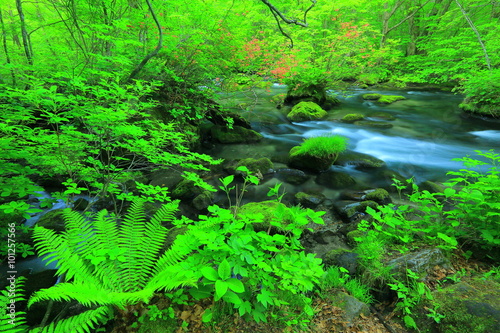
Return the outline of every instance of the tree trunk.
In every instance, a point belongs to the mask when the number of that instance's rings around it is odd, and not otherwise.
[[[21,25],[21,31],[23,43],[23,45],[25,52],[26,57],[29,64],[29,65],[33,65],[33,60],[31,50],[31,45],[30,38],[27,32],[26,25],[24,17],[24,13],[23,13],[21,0],[16,0],[16,5]]]
[[[11,63],[10,57],[7,45],[7,32],[5,26],[4,20],[3,19],[2,10],[0,7],[0,23],[2,35],[2,42],[4,50],[6,57],[6,63],[9,64]],[[12,68],[10,69],[12,80],[13,87],[14,86],[16,86],[16,80],[14,72]]]

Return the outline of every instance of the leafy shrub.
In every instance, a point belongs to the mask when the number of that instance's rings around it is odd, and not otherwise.
[[[475,112],[496,117],[500,117],[500,69],[494,69],[489,71],[480,72],[470,76],[467,80],[463,81],[461,85],[457,90],[465,95],[465,101],[459,106],[466,111]]]
[[[346,150],[347,146],[347,138],[342,136],[334,135],[329,136],[322,136],[312,137],[305,140],[301,144],[298,149],[293,152],[294,155],[299,155],[306,154],[316,156],[322,158],[329,158],[338,154]]]

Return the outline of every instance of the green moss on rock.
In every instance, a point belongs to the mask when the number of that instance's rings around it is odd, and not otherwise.
[[[244,166],[248,168],[253,174],[259,174],[257,173],[263,174],[267,173],[269,170],[273,168],[273,162],[268,158],[262,158],[258,159],[250,158],[239,160],[236,167]]]
[[[376,93],[365,93],[367,94],[363,94],[362,97],[365,100],[377,100],[383,95]]]
[[[231,129],[220,125],[216,125],[211,128],[211,135],[214,140],[218,142],[226,144],[237,143],[251,143],[260,141],[264,137],[260,134],[253,130],[238,126],[234,126]]]
[[[389,194],[385,189],[379,188],[372,191],[368,192],[364,198],[365,200],[369,200],[374,201],[380,204],[387,204],[392,202],[392,200]]]
[[[390,95],[382,95],[378,100],[379,103],[388,104],[401,100],[405,100],[406,99],[404,96]]]
[[[348,114],[344,116],[341,120],[342,122],[347,123],[352,123],[356,121],[363,120],[364,118],[364,116],[360,114],[354,113],[356,114]]]
[[[335,164],[340,165],[353,165],[361,167],[376,168],[382,167],[386,165],[385,162],[373,156],[367,154],[351,151],[350,150],[339,154]]]
[[[373,112],[368,115],[368,117],[372,117],[382,119],[388,121],[392,121],[396,119],[394,116],[387,112]]]
[[[290,121],[301,122],[299,121],[315,120],[324,118],[328,113],[324,110],[317,104],[313,102],[301,102],[295,105],[287,116]]]

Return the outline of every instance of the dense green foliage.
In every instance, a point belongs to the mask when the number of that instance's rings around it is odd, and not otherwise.
[[[202,320],[213,324],[220,309],[257,322],[271,320],[287,326],[298,325],[298,312],[305,323],[313,316],[312,292],[324,293],[331,289],[343,289],[362,300],[372,301],[367,289],[384,279],[397,295],[406,325],[415,329],[411,309],[423,299],[429,298],[428,291],[414,271],[408,271],[404,280],[395,277],[382,259],[391,249],[406,253],[424,246],[438,246],[448,254],[459,248],[494,250],[500,248],[498,153],[479,153],[488,163],[466,157],[461,160],[470,168],[454,172],[443,193],[422,192],[415,183],[395,183],[399,191],[411,189],[406,202],[366,209],[371,218],[358,224],[356,250],[365,275],[352,277],[336,266],[325,271],[320,259],[304,251],[299,239],[310,226],[322,223],[322,213],[281,203],[285,194],[277,183],[267,194],[276,198],[269,210],[257,215],[240,210],[245,192],[264,176],[241,165],[235,174],[220,179],[229,204],[226,208],[209,204],[198,218],[177,217],[176,192],[164,185],[151,185],[151,173],[161,171],[186,177],[188,186],[210,193],[218,190],[204,181],[211,167],[221,162],[199,152],[205,123],[212,122],[226,132],[250,126],[246,120],[229,114],[219,105],[224,95],[267,88],[274,82],[287,83],[290,95],[307,92],[319,102],[337,103],[325,90],[342,87],[345,82],[362,87],[380,84],[401,88],[408,84],[437,84],[464,94],[463,110],[498,118],[500,106],[500,8],[496,1],[476,0],[412,0],[266,1],[201,0],[187,1],[94,0],[33,2],[13,0],[0,3],[0,152],[0,254],[7,255],[6,239],[16,235],[16,258],[34,255],[33,239],[39,254],[58,263],[58,273],[65,281],[34,294],[28,302],[77,300],[89,309],[80,315],[52,322],[32,332],[75,331],[88,332],[109,321],[114,313],[114,328],[175,315],[172,306],[210,299]],[[311,137],[290,152],[291,157],[303,154],[326,160],[317,169],[295,162],[314,172],[326,171],[348,144],[344,136]],[[70,208],[82,194],[89,199],[82,213],[69,209],[64,212],[66,230],[61,233],[41,227],[29,228],[23,222],[61,199]],[[159,290],[172,302],[168,307],[159,310],[156,304],[147,304]],[[22,312],[16,325],[9,326],[12,332],[25,330]],[[402,97],[367,96],[387,104]],[[350,114],[343,119],[348,123],[363,119],[362,115]],[[23,284],[18,279],[16,301],[22,301]],[[41,198],[43,189],[51,192],[52,199]],[[429,310],[434,319],[440,318],[436,309]],[[39,208],[32,205],[35,196],[40,198]],[[319,106],[317,119],[327,115]],[[242,188],[234,183],[243,175]],[[0,325],[4,329],[6,317],[2,314]],[[9,301],[2,296],[0,305]],[[151,207],[163,205],[157,212]]]

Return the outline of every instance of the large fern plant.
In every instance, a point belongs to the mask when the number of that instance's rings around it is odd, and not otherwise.
[[[34,238],[39,255],[49,259],[47,263],[57,261],[59,276],[64,274],[66,282],[57,284],[51,288],[39,290],[30,298],[28,305],[45,300],[75,300],[84,305],[95,308],[59,324],[74,328],[64,332],[87,332],[97,323],[103,323],[114,308],[123,310],[142,301],[147,303],[156,291],[173,289],[183,285],[194,285],[195,279],[191,272],[180,267],[184,258],[196,247],[196,237],[190,237],[190,231],[177,237],[170,248],[161,254],[168,231],[161,223],[173,220],[177,206],[177,202],[166,204],[147,221],[142,202],[134,202],[125,216],[120,219],[104,210],[100,211],[92,220],[70,209],[63,211],[67,230],[60,234],[52,230],[37,226],[34,229]],[[52,324],[41,332],[61,331]]]

